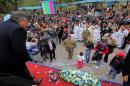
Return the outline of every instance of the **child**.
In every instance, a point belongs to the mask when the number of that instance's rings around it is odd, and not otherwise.
[[[32,48],[31,46],[32,51],[32,55],[37,55],[39,52],[38,46],[37,42],[35,38],[33,38],[31,44],[32,42]]]
[[[80,52],[78,56],[77,54],[77,61],[76,68],[79,69],[83,68],[84,64],[84,59],[85,59],[83,55],[83,52]]]
[[[113,79],[115,79],[116,75],[120,73],[121,72],[124,60],[125,54],[124,52],[117,52],[115,57],[111,60],[110,65],[109,76]]]

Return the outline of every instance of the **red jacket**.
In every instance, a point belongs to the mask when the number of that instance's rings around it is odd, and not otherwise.
[[[95,51],[99,50],[98,51],[102,54],[107,54],[108,52],[108,47],[106,45],[104,49],[101,49],[102,45],[97,44],[94,48]]]

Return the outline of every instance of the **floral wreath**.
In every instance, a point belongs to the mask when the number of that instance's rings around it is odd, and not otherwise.
[[[57,82],[59,78],[59,73],[54,71],[51,71],[48,76],[49,82]]]
[[[93,75],[86,72],[84,72],[77,70],[64,69],[60,71],[60,77],[64,80],[68,82],[72,83],[79,86],[100,86],[100,83],[96,76]]]

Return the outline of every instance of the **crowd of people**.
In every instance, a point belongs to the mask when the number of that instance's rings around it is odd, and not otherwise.
[[[129,67],[129,61],[128,59],[130,55],[130,19],[128,11],[124,10],[120,11],[114,11],[110,9],[97,9],[90,6],[91,7],[81,8],[83,10],[71,11],[66,11],[59,13],[61,14],[49,15],[40,15],[39,13],[29,14],[29,24],[26,29],[27,33],[26,47],[29,54],[29,58],[32,62],[33,60],[32,56],[39,54],[40,54],[44,61],[48,60],[49,58],[52,63],[53,59],[57,59],[55,54],[56,46],[57,45],[63,43],[63,44],[65,48],[68,53],[68,59],[72,60],[74,50],[76,47],[76,42],[82,42],[86,49],[85,54],[85,58],[83,59],[83,53],[81,51],[78,57],[78,61],[79,59],[78,65],[84,64],[83,60],[85,61],[85,63],[89,63],[91,58],[90,55],[92,50],[94,50],[95,51],[93,56],[92,57],[92,61],[99,63],[96,65],[100,65],[102,60],[104,55],[104,59],[103,62],[108,63],[109,54],[113,53],[114,49],[117,47],[125,51],[122,51],[126,53],[117,52],[118,54],[114,57],[110,63],[111,70],[110,68],[109,74],[113,80],[116,76],[116,75],[120,73],[123,68],[123,78],[125,86],[129,86],[129,75],[130,74]],[[0,20],[1,24],[0,31],[0,39],[4,41],[2,38],[3,35],[1,35],[3,31],[1,31],[2,25],[3,24],[1,18]],[[13,43],[20,47],[15,41],[15,39]],[[11,36],[13,41],[13,39],[17,34],[13,35],[15,36]],[[1,52],[4,52],[1,48]],[[20,41],[22,40],[18,40],[16,41]],[[78,68],[82,68],[80,67],[78,66]],[[16,21],[11,21],[14,22]],[[127,69],[126,67],[127,64]]]

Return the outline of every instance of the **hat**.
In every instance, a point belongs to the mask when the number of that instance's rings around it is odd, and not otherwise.
[[[121,51],[120,51],[116,53],[116,56],[118,56],[122,58],[126,57],[125,56],[125,52]]]

